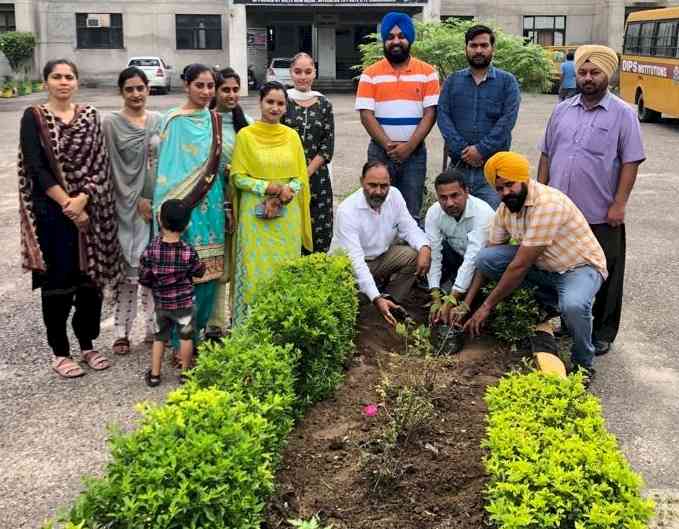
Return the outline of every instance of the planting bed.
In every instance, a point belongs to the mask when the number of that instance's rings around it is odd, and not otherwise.
[[[482,399],[487,385],[495,383],[515,358],[489,342],[471,342],[458,356],[427,359],[404,355],[403,339],[393,333],[372,306],[363,306],[360,313],[356,353],[344,382],[330,399],[317,404],[291,433],[276,479],[277,492],[268,505],[268,528],[289,527],[287,519],[308,518],[318,513],[322,521],[336,529],[428,529],[477,529],[483,525],[484,513],[482,492],[486,479],[482,460],[485,454],[480,444],[485,434],[486,407]],[[380,442],[388,423],[390,404],[384,393],[396,393],[403,385],[423,388],[433,405],[433,416],[407,440],[398,441],[386,463],[379,457],[383,453]],[[375,487],[374,476],[390,464],[401,477],[393,482]],[[387,407],[379,406],[377,416],[365,416],[363,406],[386,401]],[[422,320],[425,314],[409,307],[415,318]]]

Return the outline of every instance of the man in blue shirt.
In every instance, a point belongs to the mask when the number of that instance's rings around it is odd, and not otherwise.
[[[566,60],[560,65],[561,79],[559,94],[559,100],[562,101],[573,96],[577,93],[576,82],[576,76],[574,62],[574,53],[569,51],[566,56]]]
[[[464,172],[471,194],[486,201],[495,210],[500,202],[499,195],[487,184],[483,171],[484,162],[497,152],[511,150],[511,132],[516,122],[520,101],[520,92],[517,80],[512,74],[491,65],[495,43],[495,35],[491,29],[481,24],[470,28],[465,35],[465,53],[470,67],[452,73],[446,80],[440,96],[437,123],[443,137],[452,163]]]

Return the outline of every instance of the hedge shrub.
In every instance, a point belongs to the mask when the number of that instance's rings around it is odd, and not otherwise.
[[[485,398],[489,412],[486,445],[490,453],[485,462],[490,481],[487,487],[487,512],[498,529],[644,529],[653,512],[653,501],[641,498],[642,479],[631,468],[619,449],[615,437],[606,431],[600,403],[583,388],[580,375],[565,380],[535,372],[527,375],[513,374],[504,378],[498,385],[488,389]]]
[[[237,529],[259,528],[260,516],[266,497],[274,487],[270,453],[266,449],[274,434],[272,426],[252,402],[246,402],[239,393],[228,393],[215,389],[188,390],[179,388],[170,394],[165,405],[141,404],[142,419],[138,428],[129,434],[115,433],[111,440],[112,461],[108,464],[104,479],[90,481],[87,491],[80,497],[70,513],[69,520],[75,523],[86,522],[117,529],[184,529],[188,528]]]
[[[271,279],[259,285],[243,329],[246,334],[256,334],[262,329],[268,329],[275,344],[294,344],[300,355],[296,371],[297,384],[296,389],[299,409],[303,410],[310,405],[329,396],[343,378],[344,365],[352,350],[358,304],[358,298],[350,261],[346,256],[328,256],[324,254],[314,254],[291,262],[279,269]]]
[[[249,334],[240,329],[231,334],[228,338],[217,343],[205,343],[201,345],[201,351],[196,364],[190,375],[191,381],[189,387],[214,387],[227,392],[238,392],[244,398],[260,407],[264,416],[276,429],[276,442],[269,448],[276,453],[292,427],[294,420],[295,395],[294,384],[294,368],[298,355],[292,344],[272,345],[270,335],[263,332]]]
[[[236,529],[260,528],[264,503],[273,486],[273,473],[280,449],[299,411],[333,391],[342,376],[343,367],[351,349],[358,301],[351,266],[348,258],[311,255],[294,261],[283,267],[259,288],[248,319],[227,338],[216,344],[204,344],[189,381],[183,388],[170,393],[164,405],[143,404],[139,406],[142,416],[138,428],[130,433],[114,432],[110,441],[112,456],[103,478],[88,480],[85,491],[62,519],[70,529],[181,529],[185,528]]]

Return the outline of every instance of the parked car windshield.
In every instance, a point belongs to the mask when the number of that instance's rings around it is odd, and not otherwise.
[[[144,66],[158,66],[160,65],[158,60],[156,59],[134,59],[129,62],[129,66],[135,66],[139,67]]]

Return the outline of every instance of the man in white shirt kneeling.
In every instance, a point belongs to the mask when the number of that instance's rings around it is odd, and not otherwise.
[[[361,181],[362,188],[354,192],[341,203],[336,213],[330,254],[340,249],[346,251],[352,263],[360,291],[375,305],[386,321],[392,325],[397,323],[391,311],[406,299],[417,276],[424,276],[429,270],[431,259],[430,243],[409,212],[404,199],[399,190],[390,186],[390,176],[386,165],[379,161],[369,161],[363,167]],[[378,288],[377,282],[386,285],[382,294]],[[395,244],[398,239],[405,241],[407,245]]]
[[[441,285],[451,280],[452,286],[449,292],[461,303],[471,283],[474,274],[477,254],[487,243],[489,232],[489,226],[495,212],[485,201],[470,195],[463,172],[455,168],[451,168],[436,177],[434,184],[438,201],[428,209],[425,219],[425,231],[431,244],[432,262],[428,276],[429,286],[434,297],[440,296]],[[434,322],[438,322],[445,315],[440,312],[433,315]],[[442,311],[446,312],[451,308],[445,304]]]

